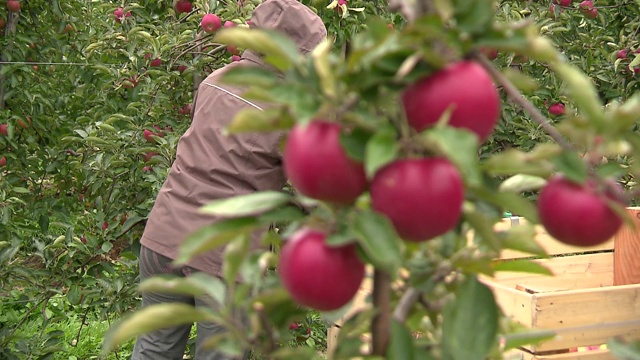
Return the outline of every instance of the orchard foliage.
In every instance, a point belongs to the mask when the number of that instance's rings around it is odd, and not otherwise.
[[[531,242],[532,228],[495,234],[491,227],[507,209],[537,224],[536,192],[553,172],[560,172],[575,182],[584,183],[595,174],[603,179],[619,179],[633,194],[638,166],[632,161],[640,150],[637,123],[640,105],[638,95],[640,3],[629,0],[597,0],[592,11],[578,2],[458,0],[432,2],[429,14],[417,16],[404,1],[391,1],[405,13],[390,11],[386,1],[342,0],[303,0],[323,18],[334,42],[322,44],[308,59],[291,52],[292,44],[275,38],[262,44],[281,55],[284,80],[256,70],[231,74],[228,81],[251,86],[247,97],[271,101],[277,106],[264,112],[243,111],[228,130],[234,132],[290,129],[320,118],[340,124],[342,150],[362,166],[369,182],[387,165],[404,157],[434,155],[448,159],[463,179],[465,200],[459,208],[461,221],[433,240],[417,243],[401,241],[391,221],[379,213],[366,192],[351,204],[339,205],[298,194],[267,193],[212,203],[204,211],[233,217],[228,221],[196,233],[184,246],[181,261],[207,247],[227,244],[226,280],[232,283],[239,272],[248,282],[221,292],[222,280],[196,277],[182,287],[186,292],[208,293],[226,303],[219,313],[180,309],[187,316],[205,316],[230,326],[235,307],[249,311],[250,329],[233,330],[210,341],[233,353],[249,347],[268,356],[311,358],[312,348],[278,348],[292,339],[291,324],[301,322],[307,312],[287,295],[275,270],[277,254],[248,252],[245,237],[252,229],[276,222],[279,232],[266,235],[266,243],[278,244],[305,225],[324,228],[328,246],[357,246],[360,259],[376,267],[376,286],[394,285],[389,299],[374,300],[395,307],[400,299],[420,299],[419,305],[401,309],[386,329],[391,330],[389,348],[373,311],[363,311],[344,325],[336,358],[359,355],[360,334],[373,326],[375,355],[471,359],[488,354],[497,358],[504,347],[517,346],[512,325],[500,318],[491,294],[475,277],[501,270],[489,262],[503,247],[541,255],[543,251]],[[20,12],[0,11],[4,30],[0,76],[0,243],[0,293],[11,301],[0,304],[0,318],[0,357],[38,357],[56,352],[60,340],[56,333],[20,334],[21,323],[41,319],[44,326],[65,316],[64,311],[52,311],[48,305],[51,298],[66,300],[65,311],[96,311],[106,318],[118,317],[136,305],[136,257],[139,237],[147,214],[173,160],[177,141],[189,124],[194,88],[208,73],[232,60],[233,48],[251,48],[244,25],[258,0],[218,1],[195,0],[187,12],[170,1],[29,1],[20,1]],[[446,110],[440,125],[415,132],[407,124],[399,95],[412,83],[463,59],[490,66],[479,54],[487,54],[500,75],[493,74],[501,94],[501,116],[492,134],[484,143],[467,130],[444,125],[448,117]],[[107,343],[108,349],[142,331],[177,320],[173,308],[150,315],[143,310],[115,330]],[[240,26],[208,34],[200,24],[207,13]],[[171,289],[175,284],[153,279],[140,289]],[[558,133],[553,140],[538,122],[547,116]],[[526,95],[507,99],[508,83]],[[557,142],[565,138],[575,151],[566,151]],[[322,314],[331,322],[345,310]],[[466,244],[469,231],[476,233],[471,245]],[[412,331],[424,335],[413,340]],[[541,273],[546,270],[524,265]]]
[[[348,358],[364,354],[387,358],[468,359],[500,358],[505,350],[540,340],[549,334],[526,333],[502,317],[492,294],[478,277],[506,270],[550,274],[548,269],[530,261],[498,263],[491,261],[505,248],[544,257],[544,251],[533,240],[533,223],[549,226],[561,241],[586,245],[604,241],[623,223],[623,207],[636,192],[633,180],[640,168],[632,160],[640,149],[635,125],[640,117],[640,95],[634,70],[640,59],[621,56],[637,50],[638,7],[634,2],[586,3],[520,3],[482,0],[429,2],[390,1],[391,10],[401,13],[408,23],[389,27],[389,17],[367,16],[362,31],[349,37],[348,46],[337,51],[330,40],[318,46],[308,58],[295,53],[291,42],[261,31],[238,28],[221,30],[214,39],[262,51],[285,75],[284,79],[261,69],[237,69],[224,80],[249,87],[245,97],[275,104],[267,110],[243,109],[227,130],[233,133],[290,129],[283,162],[295,191],[291,194],[265,192],[216,201],[204,207],[202,211],[231,218],[192,235],[182,248],[179,263],[210,247],[226,244],[225,281],[231,284],[239,272],[247,282],[229,286],[224,310],[205,314],[227,323],[236,306],[248,312],[250,321],[240,338],[237,329],[213,338],[211,344],[235,353],[249,347],[274,358],[308,357],[307,349],[285,349],[275,346],[286,338],[287,325],[301,317],[301,305],[324,310],[327,321],[334,320],[350,307],[328,313],[344,301],[340,286],[350,291],[351,280],[337,275],[312,274],[324,257],[291,250],[324,237],[325,246],[344,250],[356,245],[361,259],[373,267],[373,310],[361,309],[343,325],[334,358]],[[144,330],[160,326],[173,315],[170,308],[147,308],[115,327],[106,344],[108,349]],[[534,202],[540,188],[556,201],[577,198],[593,222],[567,223],[557,232],[557,219],[548,220],[549,205]],[[247,244],[251,231],[274,221],[280,231],[265,235],[265,245],[284,242],[280,273],[269,271],[277,266],[278,254],[249,252]],[[369,186],[363,194],[359,188],[344,195],[348,186],[318,190],[314,180],[331,173],[326,183],[350,180],[357,165],[363,167]],[[529,225],[502,231],[493,228],[506,210],[528,219]],[[169,291],[176,283],[157,280],[141,287]],[[180,280],[184,291],[210,291],[210,287]],[[336,145],[334,132],[316,135],[329,121],[340,134],[340,145]],[[314,293],[314,289],[330,287],[335,282],[335,299]],[[575,240],[576,227],[588,227],[589,238]],[[362,351],[362,332],[371,332],[371,346]],[[558,173],[565,188],[545,180]],[[497,123],[496,89],[500,93],[501,115]],[[628,189],[625,195],[614,181],[621,178]],[[326,259],[326,266],[340,261],[337,255]],[[340,1],[328,5],[340,14]],[[351,160],[345,167],[344,151]],[[307,158],[308,168],[299,165]]]

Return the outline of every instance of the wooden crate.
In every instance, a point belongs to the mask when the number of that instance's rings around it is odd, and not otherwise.
[[[626,339],[640,339],[640,285],[634,284],[614,286],[614,239],[593,248],[581,248],[564,245],[551,237],[541,227],[536,227],[536,241],[551,255],[563,255],[546,259],[534,260],[552,270],[553,277],[512,272],[502,272],[491,278],[484,277],[482,281],[493,290],[497,302],[508,317],[532,329],[554,330],[556,337],[537,346],[528,346],[521,349],[519,353],[512,353],[508,359],[564,359],[579,360],[614,359],[607,349],[574,352],[579,348],[604,344],[612,337],[617,336]],[[499,261],[508,261],[529,255],[504,250]],[[523,219],[505,219],[501,225],[505,227],[516,226]],[[638,209],[628,209],[635,214]],[[630,229],[624,229],[618,235],[622,234]]]
[[[499,272],[493,277],[483,277],[482,281],[493,290],[497,303],[508,317],[532,329],[543,329],[556,331],[556,337],[537,346],[529,346],[504,354],[507,360],[614,360],[608,349],[588,350],[587,347],[605,344],[611,337],[618,336],[625,339],[640,339],[640,285],[632,283],[640,283],[640,259],[634,260],[635,250],[640,248],[640,208],[628,208],[632,218],[636,221],[637,229],[625,227],[613,238],[601,245],[585,248],[566,245],[549,236],[542,226],[537,226],[535,240],[552,258],[535,260],[549,268],[555,276],[546,276],[516,272]],[[349,314],[366,307],[365,300],[371,290],[371,280],[367,277],[354,301],[354,305]],[[340,327],[340,321],[328,329],[328,354],[333,352]],[[496,261],[509,261],[532,255],[505,249]],[[496,225],[497,231],[525,223],[522,218],[509,218]],[[614,258],[614,244],[622,245],[616,250]],[[619,274],[624,274],[624,285],[620,285],[623,277]]]

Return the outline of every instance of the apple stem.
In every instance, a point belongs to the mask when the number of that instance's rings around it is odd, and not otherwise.
[[[418,300],[420,296],[420,292],[414,288],[409,288],[403,295],[399,301],[393,313],[393,318],[397,321],[403,323],[407,319],[409,312],[413,306]]]
[[[544,115],[540,112],[538,108],[524,97],[512,82],[507,79],[500,71],[496,69],[490,61],[481,52],[473,52],[472,57],[478,62],[489,72],[499,85],[501,85],[509,97],[516,103],[521,106],[524,111],[530,114],[532,119],[541,126],[546,133],[557,143],[564,149],[570,151],[576,151],[575,147],[566,140],[555,128]]]
[[[372,355],[385,356],[390,336],[389,330],[391,325],[391,308],[390,304],[391,282],[389,274],[382,270],[375,269],[373,276],[373,292],[372,290],[373,304],[377,312],[371,322],[372,344]]]

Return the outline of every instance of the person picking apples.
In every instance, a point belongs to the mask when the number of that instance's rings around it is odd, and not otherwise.
[[[193,105],[194,109],[192,124],[179,141],[175,160],[150,212],[141,241],[142,246],[139,261],[141,281],[157,275],[169,274],[184,277],[196,272],[205,272],[215,276],[222,276],[224,249],[217,249],[194,258],[184,267],[173,267],[172,263],[182,242],[193,232],[220,219],[198,212],[201,207],[214,200],[260,191],[281,190],[286,183],[279,146],[284,133],[280,132],[251,134],[225,135],[223,130],[240,110],[249,107],[262,107],[240,97],[244,89],[220,83],[221,77],[232,69],[244,66],[254,66],[272,70],[256,52],[245,51],[239,60],[213,72],[200,85]],[[296,0],[267,0],[254,9],[250,27],[269,29],[282,32],[293,40],[303,54],[308,53],[326,38],[326,29],[320,17]],[[157,360],[182,359],[191,329],[191,325],[168,328],[147,333],[139,337],[134,346],[132,360]],[[161,293],[146,292],[142,294],[143,307],[161,303],[184,303],[196,306],[212,306],[212,299]],[[198,323],[195,360],[226,359],[219,351],[202,349],[205,339],[224,330],[222,326],[214,323]]]

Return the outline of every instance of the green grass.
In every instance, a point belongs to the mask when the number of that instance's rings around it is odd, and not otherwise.
[[[81,327],[82,317],[76,314],[72,314],[68,319],[48,324],[45,335],[54,331],[61,331],[58,345],[61,351],[54,352],[52,360],[83,360],[98,359],[100,354],[103,339],[110,325],[107,321],[103,321],[96,318],[87,318],[85,325]],[[34,336],[38,336],[42,331],[43,322],[40,320],[26,323],[20,329],[18,335],[33,339]],[[133,340],[123,346],[116,352],[110,353],[106,360],[121,360],[130,358],[133,346]]]

